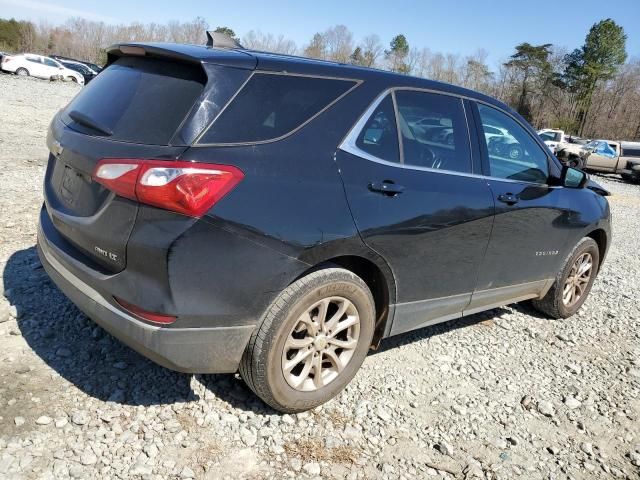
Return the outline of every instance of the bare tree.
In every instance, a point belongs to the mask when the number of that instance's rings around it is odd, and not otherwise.
[[[363,61],[362,65],[368,67],[374,67],[377,63],[382,54],[384,49],[380,41],[379,35],[372,34],[365,37],[359,45],[362,51]]]
[[[283,35],[275,36],[271,33],[265,34],[260,31],[250,30],[242,39],[242,43],[244,47],[251,49],[291,55],[295,55],[298,49],[296,43],[292,40],[285,38]]]
[[[343,63],[347,63],[354,49],[353,36],[347,27],[343,25],[337,25],[325,31],[323,35],[325,43],[327,56],[329,60]]]
[[[304,56],[311,58],[322,59],[327,59],[327,50],[326,39],[322,33],[316,33],[312,38],[309,44],[305,47],[303,52]]]
[[[578,131],[577,112],[584,108],[567,78],[568,58],[567,49],[544,45],[549,51],[544,69],[539,69],[542,74],[532,73],[525,79],[522,68],[514,68],[512,56],[498,63],[494,72],[487,64],[488,53],[483,48],[467,56],[444,52],[434,52],[424,47],[410,47],[408,38],[400,34],[391,39],[386,53],[378,35],[370,34],[357,41],[346,25],[337,25],[314,35],[305,47],[299,50],[294,41],[281,35],[251,30],[242,37],[242,42],[247,48],[286,54],[302,54],[308,57],[331,60],[370,67],[385,67],[394,71],[460,85],[489,94],[515,107],[521,98],[524,84],[526,88],[528,115],[534,127],[557,127],[574,134]],[[198,44],[205,43],[205,32],[209,26],[205,18],[198,17],[188,22],[172,21],[165,24],[151,23],[109,24],[73,17],[60,26],[41,21],[37,26],[27,21],[20,24],[19,39],[15,48],[36,53],[57,54],[99,63],[106,61],[106,48],[113,43],[132,41],[163,41]],[[640,139],[640,59],[632,59],[621,66],[609,77],[600,80],[594,85],[588,112],[579,120],[585,136],[618,139]],[[236,34],[228,27],[218,27],[223,30]]]

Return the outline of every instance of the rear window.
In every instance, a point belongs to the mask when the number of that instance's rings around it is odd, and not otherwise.
[[[104,136],[117,140],[135,143],[166,145],[183,121],[202,92],[206,79],[204,72],[200,67],[184,64],[153,59],[134,57],[122,57],[103,71],[75,97],[65,110],[66,114],[64,120],[70,127],[88,134]]]
[[[258,142],[276,139],[291,132],[319,113],[355,85],[356,81],[300,76],[256,73],[251,78],[203,136],[199,143],[210,144],[224,144]]]

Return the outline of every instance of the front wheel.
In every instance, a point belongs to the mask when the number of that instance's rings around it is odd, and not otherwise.
[[[245,351],[240,367],[241,375],[249,387],[264,401],[277,410],[290,413],[308,410],[328,401],[339,393],[356,374],[367,354],[374,333],[375,307],[371,293],[362,279],[351,272],[340,268],[326,268],[309,274],[293,283],[278,296],[268,309],[261,323],[254,332]]]
[[[581,157],[575,156],[570,156],[568,161],[567,163],[569,167],[575,168],[584,169],[584,161]]]
[[[588,296],[599,269],[600,261],[599,249],[597,244],[591,237],[584,237],[575,247],[566,259],[551,288],[543,298],[532,301],[533,306],[540,311],[555,319],[570,317],[578,311]]]
[[[28,76],[30,75],[28,70],[24,68],[21,67],[16,70],[16,75],[23,76]]]

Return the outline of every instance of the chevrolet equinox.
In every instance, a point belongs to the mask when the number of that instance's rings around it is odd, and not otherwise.
[[[235,48],[154,43],[113,45],[108,51],[108,66],[52,119],[46,140],[50,153],[44,184],[44,203],[39,220],[38,251],[46,271],[61,290],[96,323],[141,354],[172,370],[195,373],[239,372],[250,388],[271,407],[288,413],[310,409],[336,396],[353,378],[368,352],[387,337],[526,299],[551,318],[567,318],[583,305],[611,242],[610,213],[605,191],[579,170],[562,166],[523,118],[496,99],[456,86],[372,69]]]

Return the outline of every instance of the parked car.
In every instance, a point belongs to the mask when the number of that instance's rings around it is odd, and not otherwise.
[[[618,142],[603,140],[596,140],[586,145],[582,153],[580,166],[585,170],[620,174],[625,181],[632,182],[636,182],[640,181],[640,143],[636,142]]]
[[[60,289],[98,324],[136,350],[164,366],[184,372],[239,372],[251,389],[273,408],[291,413],[312,408],[336,396],[352,379],[369,351],[387,337],[530,298],[536,308],[553,318],[569,318],[584,304],[611,242],[610,213],[605,191],[581,171],[562,166],[527,123],[516,112],[493,98],[460,87],[388,72],[255,51],[156,43],[115,45],[108,49],[108,66],[53,119],[46,139],[50,154],[44,185],[44,203],[40,216],[37,247],[43,266]],[[404,115],[435,119],[452,129],[453,143],[422,139]],[[522,149],[518,160],[490,152],[485,124],[501,129]]]
[[[72,81],[84,85],[84,79],[81,74],[64,66],[56,60],[44,56],[26,53],[28,54],[10,55],[4,56],[0,65],[0,69],[4,71],[13,73],[23,76],[31,76],[44,79],[53,79],[58,78],[67,81]]]
[[[51,57],[57,60],[69,68],[73,69],[82,73],[85,78],[86,83],[95,77],[102,69],[102,68],[97,65],[93,63],[78,60],[73,58],[57,55],[51,55]],[[81,66],[79,71],[78,67],[74,68],[71,65],[78,66],[77,65]]]
[[[554,154],[558,155],[560,151],[563,152],[562,156],[573,160],[577,160],[583,150],[582,146],[589,142],[587,140],[576,136],[566,135],[563,130],[551,129],[543,129],[538,131],[539,136]],[[572,164],[571,166],[576,166]]]
[[[75,71],[83,76],[85,85],[89,83],[98,73],[92,69],[87,65],[81,62],[72,61],[68,60],[58,60],[61,64],[67,68]]]

